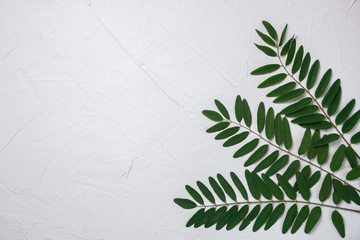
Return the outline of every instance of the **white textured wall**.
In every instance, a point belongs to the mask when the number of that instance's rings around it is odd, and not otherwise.
[[[266,233],[262,230],[255,234],[249,229],[243,232],[208,229],[187,229],[184,225],[193,212],[181,209],[172,202],[174,197],[186,197],[185,184],[194,185],[197,179],[203,181],[219,172],[227,176],[230,171],[243,172],[241,159],[232,159],[233,149],[225,149],[204,131],[212,124],[200,114],[202,109],[214,108],[213,99],[218,98],[231,108],[237,94],[247,98],[253,110],[262,99],[270,106],[271,100],[265,98],[266,91],[255,89],[261,79],[249,75],[250,70],[272,60],[254,48],[253,42],[262,42],[253,29],[262,28],[261,20],[268,20],[279,29],[289,22],[289,33],[295,33],[298,39],[313,56],[321,60],[322,70],[332,66],[335,76],[342,79],[344,102],[354,96],[359,100],[360,82],[360,4],[352,0],[291,1],[241,0],[195,0],[181,1],[157,0],[0,0],[0,239],[245,239],[265,239],[287,239],[337,239],[338,235],[332,225],[329,211],[324,211],[322,220],[312,235],[305,235],[301,229],[298,234],[282,236],[280,223]],[[344,216],[347,230],[347,239],[358,239],[360,215],[345,212]],[[293,128],[295,139],[299,141],[300,128]],[[281,105],[274,105],[275,110],[281,109]]]

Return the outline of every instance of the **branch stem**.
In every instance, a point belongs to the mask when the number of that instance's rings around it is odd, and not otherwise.
[[[240,205],[249,204],[266,204],[273,203],[271,204],[286,203],[297,203],[311,205],[318,206],[322,206],[334,209],[338,209],[346,211],[349,211],[353,212],[360,213],[360,210],[353,209],[347,208],[321,203],[312,202],[308,201],[288,200],[270,200],[262,201],[258,200],[260,201],[246,201],[238,202],[226,203],[210,205],[198,205],[197,207],[201,208],[206,207],[204,208],[209,208],[216,207],[214,208],[225,206],[229,207],[230,206]]]

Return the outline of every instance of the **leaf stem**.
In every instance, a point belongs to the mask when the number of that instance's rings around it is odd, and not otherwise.
[[[307,94],[312,98],[315,103],[319,108],[324,115],[325,117],[330,123],[333,127],[338,133],[348,147],[351,147],[351,145],[344,135],[338,128],[336,124],[331,120],[330,116],[326,113],[324,109],[321,105],[317,100],[316,97],[314,97],[306,87],[302,85],[300,81],[296,79],[295,78],[288,70],[285,65],[284,65],[280,55],[280,50],[278,44],[276,45],[277,51],[277,57],[282,67],[286,72],[288,76],[289,76],[303,89],[304,89]],[[358,153],[353,149],[357,157],[357,159],[360,159],[360,157]]]
[[[231,206],[247,204],[267,204],[271,203],[275,204],[280,203],[297,203],[311,205],[328,207],[329,208],[338,209],[346,211],[357,212],[355,213],[360,213],[360,210],[353,209],[336,206],[320,203],[312,202],[308,201],[290,200],[268,200],[264,201],[258,200],[260,201],[249,201],[237,202],[227,203],[208,205],[199,205],[196,207],[203,208],[201,207],[210,208],[215,207],[215,208],[223,206]]]
[[[356,191],[360,192],[360,189],[357,188],[350,184],[345,180],[344,180],[337,176],[333,173],[310,161],[298,155],[293,153],[288,150],[281,147],[273,143],[269,140],[265,138],[260,134],[254,131],[248,127],[240,123],[232,121],[233,120],[225,120],[231,123],[239,126],[245,129],[254,134],[259,138],[266,142],[270,145],[285,153],[294,157],[300,160],[305,162],[310,165],[317,168],[322,171],[328,173],[326,174],[330,174],[332,177],[337,179],[343,183],[348,185],[355,189]]]

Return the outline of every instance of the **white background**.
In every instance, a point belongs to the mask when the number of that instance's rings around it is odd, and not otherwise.
[[[339,239],[330,219],[331,210],[324,210],[320,223],[311,235],[304,234],[302,229],[295,235],[282,235],[280,222],[267,232],[252,233],[251,227],[242,232],[221,230],[185,228],[185,223],[194,211],[181,209],[172,202],[174,197],[188,197],[184,188],[185,184],[194,186],[197,179],[206,182],[208,177],[221,173],[226,176],[233,170],[243,177],[243,160],[231,158],[236,148],[226,149],[205,131],[212,123],[201,115],[202,109],[214,109],[213,98],[220,99],[231,111],[237,94],[247,98],[254,112],[260,100],[279,111],[284,105],[275,105],[265,96],[268,91],[256,89],[262,78],[249,75],[254,68],[275,61],[255,48],[253,42],[262,43],[254,29],[264,29],[260,21],[267,20],[280,30],[289,22],[289,34],[296,34],[298,40],[311,54],[313,59],[320,59],[322,73],[331,66],[335,78],[342,78],[343,104],[353,97],[357,97],[360,90],[360,3],[350,0],[293,1],[239,0],[191,0],[185,1],[153,0],[1,0],[0,8],[0,239],[250,239]],[[346,223],[347,239],[360,239],[359,214],[342,212]],[[292,125],[295,144],[300,141],[303,130]]]

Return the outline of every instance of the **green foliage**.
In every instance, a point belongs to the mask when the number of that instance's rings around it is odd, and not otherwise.
[[[265,31],[255,30],[264,43],[254,45],[261,51],[276,61],[257,68],[250,73],[257,76],[269,75],[257,87],[261,89],[270,88],[267,97],[274,98],[273,102],[286,106],[278,113],[271,107],[267,108],[263,102],[259,104],[254,115],[247,100],[239,96],[236,97],[232,115],[220,100],[215,100],[216,110],[203,110],[203,115],[216,123],[205,131],[214,135],[215,140],[223,142],[222,145],[233,150],[236,161],[241,161],[245,168],[243,179],[231,171],[229,179],[218,173],[216,178],[210,177],[208,184],[197,181],[197,189],[187,185],[185,187],[191,198],[176,198],[173,202],[185,209],[199,208],[186,223],[187,227],[215,227],[216,231],[225,228],[230,231],[236,227],[241,231],[251,225],[254,232],[261,229],[268,230],[283,218],[282,233],[290,232],[293,234],[303,227],[306,234],[311,233],[322,216],[322,208],[328,207],[334,209],[331,218],[335,228],[341,237],[345,238],[345,227],[343,217],[337,210],[353,211],[360,214],[359,210],[343,207],[339,204],[355,204],[360,206],[359,190],[351,182],[360,178],[359,155],[350,144],[360,143],[360,131],[351,134],[360,119],[360,110],[353,112],[355,105],[355,98],[342,107],[341,100],[342,96],[341,79],[332,81],[332,68],[322,74],[320,60],[311,61],[311,56],[294,36],[286,40],[288,25],[283,28],[280,37],[275,29],[269,22],[262,21]],[[299,146],[293,146],[292,124],[304,128]],[[348,163],[351,167],[346,174],[346,178],[336,173]],[[318,184],[317,192],[313,192],[313,187]],[[350,140],[346,139],[350,135]]]

